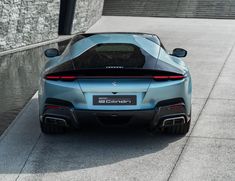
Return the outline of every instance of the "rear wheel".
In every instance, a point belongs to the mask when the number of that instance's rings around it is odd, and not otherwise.
[[[168,127],[164,128],[164,132],[168,134],[179,134],[186,135],[184,134],[188,133],[190,126],[191,120],[191,118],[188,122],[183,124],[170,127]]]
[[[60,134],[65,132],[66,130],[66,128],[62,126],[50,124],[46,124],[42,122],[40,122],[41,130],[43,133],[48,134]]]

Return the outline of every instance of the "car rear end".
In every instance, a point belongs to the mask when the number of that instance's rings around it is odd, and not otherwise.
[[[71,66],[63,64],[58,66],[51,71],[45,73],[41,81],[41,88],[39,93],[40,109],[40,121],[48,125],[58,125],[61,127],[78,127],[88,123],[104,125],[130,125],[135,124],[148,125],[152,127],[167,128],[179,124],[179,125],[187,123],[190,119],[191,103],[191,79],[188,71],[180,73],[157,69],[157,62],[159,57],[150,56],[146,51],[130,44],[108,44],[102,45],[98,44],[84,53],[71,60],[73,69],[65,68]]]

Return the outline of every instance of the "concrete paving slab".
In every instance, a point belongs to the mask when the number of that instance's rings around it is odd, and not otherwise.
[[[204,110],[203,110],[202,114],[195,127],[192,133],[192,136],[211,137],[216,138],[220,138],[235,139],[235,133],[234,135],[235,125],[235,121],[234,123],[235,117],[235,100],[228,100],[214,99],[210,99],[207,103]]]
[[[188,61],[187,64],[188,64],[191,71],[191,74],[200,75],[201,73],[210,75],[210,74],[214,75],[218,73],[220,71],[222,64],[223,66],[223,60],[226,58],[224,57],[222,58],[221,58],[217,61],[212,60],[215,62],[212,63],[211,61],[199,60],[192,59],[192,60],[186,60]],[[200,70],[200,74],[198,74],[198,69]],[[197,69],[194,68],[197,67]],[[189,58],[191,58],[190,56]],[[190,61],[190,63],[188,62]]]
[[[203,107],[206,101],[206,99],[197,99],[193,98],[192,101],[192,111],[191,122],[191,126],[190,130],[191,130],[196,122]]]
[[[218,71],[217,70],[217,74],[212,74],[204,73],[200,72],[200,69],[196,69],[199,71],[195,73],[193,72],[191,73],[192,79],[192,87],[193,85],[192,93],[192,97],[196,99],[198,98],[201,99],[205,99],[209,96],[212,86],[213,88],[214,83],[216,80],[216,76],[218,75]],[[196,67],[190,69],[190,70],[195,68]]]
[[[191,115],[192,113],[191,118],[191,123],[190,128],[187,134],[185,135],[189,137],[191,134],[198,119],[201,112],[206,101],[206,99],[200,99],[196,98],[198,99],[193,98],[192,101],[192,110]]]
[[[235,100],[235,63],[234,58],[235,60],[235,49],[233,49],[223,69],[219,78],[218,79],[217,83],[214,88],[211,94],[211,98],[218,99],[231,99]]]
[[[233,75],[220,76],[216,85],[212,92],[211,97],[211,98],[218,99],[231,99],[235,100],[235,74]]]
[[[40,140],[18,180],[52,180],[53,178],[57,180],[84,180],[88,181],[97,180],[144,180],[148,181],[155,180],[166,180],[176,161],[177,157],[181,151],[181,147],[185,144],[186,138],[184,137],[156,135],[154,136],[142,130],[129,130],[117,129],[109,130],[105,129],[103,130],[86,130],[83,132],[57,136],[47,136],[43,135]]]
[[[192,136],[196,135],[197,136],[207,137],[218,138],[224,138],[231,139],[231,138],[235,139],[234,131],[235,129],[235,122],[234,124],[235,117],[224,117],[206,116],[202,116],[199,123],[196,126],[193,131]]]
[[[17,117],[16,119],[8,129],[4,133],[0,138],[0,180],[5,181],[11,180],[15,180],[18,176],[27,160],[35,144],[39,138],[40,133],[41,135],[38,119],[38,110],[37,95],[35,95],[28,104]]]
[[[187,145],[182,156],[181,157],[174,172],[169,180],[176,181],[196,181],[201,180],[199,181],[220,180],[235,180],[235,151],[234,153],[235,147],[235,142],[234,140],[206,138],[191,138]]]
[[[233,51],[232,51],[228,60],[224,67],[222,72],[221,75],[222,76],[235,76],[235,67],[234,69],[235,65],[235,51],[233,48]]]
[[[234,69],[235,65],[235,61],[234,60],[235,60],[235,56],[232,57],[234,58],[229,58],[233,60],[230,60],[229,60],[227,64],[225,66],[223,70],[224,70],[221,74],[221,76],[228,76],[233,75],[234,77],[235,73],[235,67]],[[234,50],[233,52],[235,52]]]
[[[223,72],[222,71],[221,76],[235,76],[235,67],[234,69],[235,65],[235,56],[231,56],[230,60],[228,62],[224,67]],[[235,51],[233,51],[234,53],[235,55]]]

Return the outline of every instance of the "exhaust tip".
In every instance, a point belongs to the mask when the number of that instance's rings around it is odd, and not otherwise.
[[[44,118],[44,122],[47,124],[50,124],[62,126],[67,126],[67,123],[65,119],[56,117],[47,116]]]
[[[184,116],[180,116],[178,117],[168,118],[163,120],[162,127],[174,126],[184,124],[185,122],[185,117]]]

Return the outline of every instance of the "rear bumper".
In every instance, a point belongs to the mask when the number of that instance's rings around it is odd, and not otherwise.
[[[80,124],[86,124],[93,123],[91,124],[98,123],[104,125],[112,125],[139,124],[146,124],[150,122],[150,120],[152,120],[155,114],[155,110],[129,111],[93,111],[75,110],[75,113],[78,120]]]
[[[113,125],[122,125],[143,124],[153,126],[151,127],[160,126],[158,127],[164,126],[164,120],[171,120],[175,118],[180,118],[178,117],[184,118],[185,122],[189,121],[190,117],[187,113],[184,101],[180,98],[172,99],[159,102],[155,108],[150,110],[134,110],[118,111],[96,110],[78,110],[73,108],[72,104],[66,102],[55,100],[50,100],[46,102],[45,107],[43,113],[40,117],[42,121],[48,121],[47,117],[59,118],[60,120],[63,119],[65,120],[65,126],[75,127],[79,127],[80,125],[87,124]],[[52,124],[57,124],[55,120],[53,120]]]

